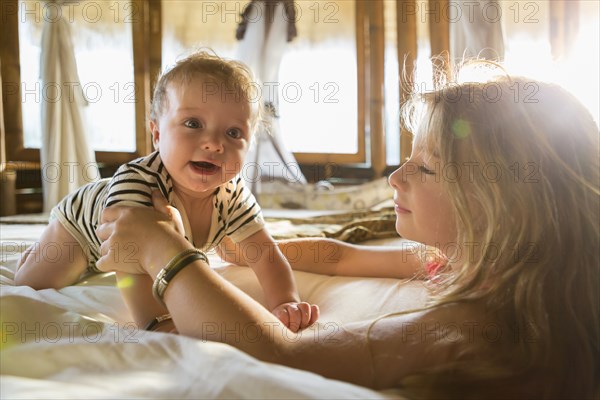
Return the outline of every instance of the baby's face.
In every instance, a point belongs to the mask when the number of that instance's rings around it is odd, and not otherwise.
[[[240,97],[212,82],[196,78],[190,84],[181,86],[172,83],[167,89],[168,103],[158,120],[151,123],[153,141],[172,179],[176,190],[182,194],[193,196],[203,195],[230,180],[240,172],[251,138],[250,126],[251,122],[250,105]]]

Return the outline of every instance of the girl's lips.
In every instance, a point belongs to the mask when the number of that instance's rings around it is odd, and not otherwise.
[[[395,212],[401,214],[406,214],[411,213],[411,211],[402,207],[396,203],[394,205]]]
[[[220,170],[221,168],[218,166],[209,162],[204,162],[200,161],[202,162],[190,162],[191,169],[196,173],[203,175],[213,175],[217,174]]]

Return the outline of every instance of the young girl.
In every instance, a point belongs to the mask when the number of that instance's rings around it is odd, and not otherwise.
[[[252,254],[251,264],[264,289],[268,308],[292,330],[302,329],[318,319],[318,309],[300,301],[289,265],[265,229],[259,206],[239,175],[258,116],[258,109],[250,73],[242,64],[202,52],[183,59],[161,77],[157,83],[152,104],[150,128],[156,152],[120,167],[113,177],[83,187],[63,200],[52,211],[50,224],[43,234],[39,244],[26,252],[15,278],[16,284],[42,288],[58,288],[75,283],[86,270],[98,272],[94,264],[100,256],[100,241],[95,232],[103,209],[113,204],[152,207],[151,192],[157,188],[163,197],[178,210],[182,217],[184,235],[191,245],[205,251],[217,247],[225,237],[242,252]],[[168,318],[167,310],[152,298],[152,281],[148,276],[118,274],[118,284],[138,325],[154,327]],[[121,262],[137,262],[138,248],[131,244],[121,255]],[[59,247],[59,256],[46,259],[44,250],[51,244]]]
[[[599,234],[599,130],[588,111],[571,95],[555,85],[519,78],[501,77],[486,83],[460,83],[418,97],[407,109],[405,120],[416,136],[411,158],[390,176],[397,216],[397,229],[401,236],[438,247],[450,260],[449,268],[435,274],[431,304],[423,309],[390,315],[377,320],[344,327],[332,337],[315,342],[313,335],[289,342],[285,327],[272,329],[276,322],[270,314],[199,261],[187,264],[171,281],[163,297],[180,333],[207,340],[224,341],[262,360],[312,371],[326,376],[376,388],[398,388],[409,398],[593,398],[600,392]],[[167,262],[190,245],[173,229],[163,201],[155,197],[155,209],[106,208],[98,232],[108,253],[97,262],[100,269],[147,273],[153,280]],[[369,248],[351,247],[339,251],[339,270],[350,264],[356,273],[355,259],[368,260],[370,255],[391,265],[401,265],[393,250],[383,254]],[[202,331],[202,321],[219,322],[222,330],[250,323],[262,328],[261,340],[232,340],[230,336]],[[110,258],[120,242],[134,240],[141,248],[141,265],[113,264]],[[197,304],[212,305],[198,310]]]

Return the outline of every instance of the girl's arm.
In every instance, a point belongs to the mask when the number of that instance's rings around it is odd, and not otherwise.
[[[159,156],[156,152],[139,162],[134,162],[121,165],[117,171],[110,180],[104,206],[108,206],[117,204],[133,207],[144,207],[153,208],[153,187],[161,187],[160,181],[165,178],[155,176],[146,172],[147,162]],[[154,318],[166,314],[168,310],[152,297],[152,281],[148,275],[131,275],[117,271],[116,277],[117,283],[125,303],[133,319],[139,328],[143,328]],[[183,235],[183,225],[180,215],[176,214],[179,220],[175,221],[178,229]],[[127,254],[136,254],[138,249],[130,245]],[[123,262],[127,263],[136,262],[131,257],[124,257]],[[140,169],[135,168],[134,164],[141,165],[145,167]],[[170,213],[171,206],[165,208],[165,212]],[[168,326],[167,322],[161,327]]]
[[[393,278],[402,279],[423,276],[423,260],[428,259],[438,260],[439,254],[421,245],[411,242],[404,243],[402,247],[368,246],[354,245],[332,239],[320,238],[304,238],[279,241],[277,244],[281,252],[287,259],[292,269],[302,271],[327,275]],[[248,252],[227,238],[225,239],[219,249],[219,253],[224,260],[239,265],[248,265]]]
[[[235,245],[243,255],[246,262],[254,271],[263,289],[268,309],[287,326],[294,331],[305,328],[315,322],[318,317],[318,310],[315,306],[311,307],[306,303],[301,303],[293,276],[292,269],[276,244],[265,229],[262,229]]]
[[[295,335],[262,306],[233,285],[221,277],[202,261],[195,261],[176,274],[170,282],[164,294],[164,300],[180,333],[191,337],[227,343],[261,360],[311,371],[328,377],[375,388],[388,388],[397,385],[405,374],[435,365],[444,353],[436,343],[439,339],[433,334],[422,335],[419,327],[429,325],[440,318],[420,318],[419,322],[409,315],[384,319],[376,323],[368,336],[369,322],[326,330],[305,330]],[[103,271],[118,269],[132,274],[146,273],[154,280],[159,272],[173,257],[191,246],[173,227],[170,218],[151,209],[118,207],[106,209],[103,214],[103,223],[98,229],[98,235],[103,240],[102,255],[96,266]],[[118,261],[123,245],[134,243],[139,247],[139,263],[123,263]]]

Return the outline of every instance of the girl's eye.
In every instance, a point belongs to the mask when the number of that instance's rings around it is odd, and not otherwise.
[[[189,128],[196,129],[200,128],[200,122],[194,119],[189,119],[191,120],[186,120],[183,125]]]
[[[435,173],[434,171],[427,168],[423,165],[420,165],[419,168],[419,170],[425,174],[430,175],[435,175]]]
[[[242,133],[239,129],[233,128],[235,129],[230,129],[227,131],[227,135],[235,139],[241,138],[242,137]]]

